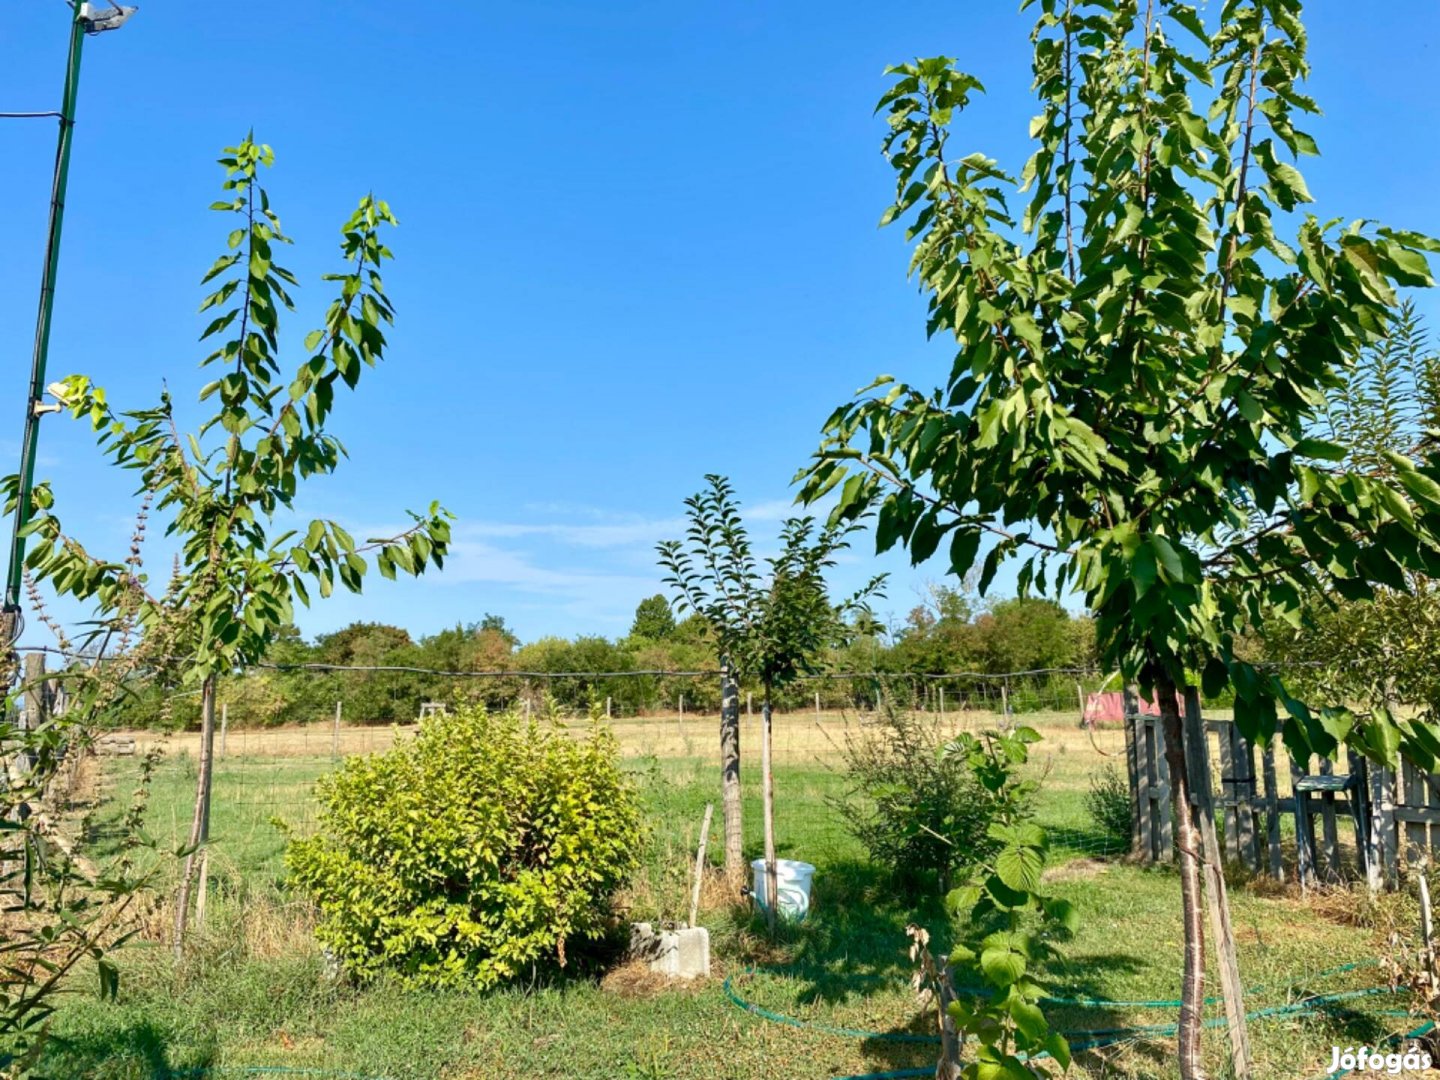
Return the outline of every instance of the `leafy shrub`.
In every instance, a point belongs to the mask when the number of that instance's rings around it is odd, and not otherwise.
[[[951,756],[962,756],[993,798],[993,819],[987,831],[995,845],[991,856],[969,868],[968,881],[945,898],[958,923],[955,944],[942,965],[930,953],[928,932],[913,925],[906,930],[912,940],[911,957],[919,963],[916,984],[928,990],[940,1014],[942,1059],[934,1075],[947,1078],[1003,1077],[1007,1080],[1046,1080],[1053,1075],[1047,1067],[1031,1064],[1041,1053],[1049,1056],[1066,1071],[1071,1050],[1063,1034],[1053,1031],[1040,1007],[1046,996],[1040,972],[1057,955],[1055,943],[1069,939],[1078,925],[1078,913],[1070,902],[1047,895],[1041,888],[1049,840],[1042,829],[1028,821],[1027,783],[1018,774],[1028,759],[1028,746],[1040,737],[1029,727],[1017,727],[1014,731],[959,735],[946,749]],[[961,1046],[972,1041],[970,1066],[961,1064]]]
[[[1085,806],[1090,816],[1108,838],[1128,847],[1132,827],[1130,793],[1128,781],[1111,763],[1091,774],[1089,788],[1084,797]]]
[[[937,723],[897,709],[885,701],[880,716],[846,741],[845,760],[851,785],[847,793],[833,802],[854,834],[866,848],[872,862],[890,869],[900,885],[912,887],[933,876],[942,893],[948,891],[957,871],[987,860],[1000,846],[989,830],[1002,806],[1012,806],[1017,818],[1027,814],[1035,786],[1031,782],[1015,780],[999,787],[989,787],[990,776],[975,768],[972,758],[949,742]]]
[[[617,742],[597,721],[586,739],[577,740],[512,713],[488,714],[483,707],[466,707],[425,720],[414,740],[382,754],[349,758],[340,771],[316,787],[321,809],[317,834],[290,842],[285,858],[293,880],[319,907],[317,937],[361,980],[392,972],[409,986],[486,988],[534,968],[566,964],[566,942],[601,937],[613,895],[634,869],[640,825],[637,793],[619,767]]]

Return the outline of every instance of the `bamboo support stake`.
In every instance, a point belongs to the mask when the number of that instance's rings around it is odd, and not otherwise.
[[[772,753],[772,740],[773,730],[771,701],[768,686],[762,705],[762,801],[764,836],[765,882],[765,907],[768,930],[773,934],[776,922],[776,907],[778,899],[778,881],[774,821],[774,803]]]
[[[197,897],[195,915],[195,926],[203,927],[205,920],[208,889],[208,863],[209,849],[208,844],[201,853]]]
[[[1208,745],[1198,690],[1187,686],[1184,696],[1184,746],[1187,770],[1197,812],[1196,817],[1203,855],[1202,876],[1211,932],[1216,952],[1230,1042],[1232,1074],[1238,1080],[1248,1080],[1252,1075],[1243,994],[1215,823]]]
[[[693,929],[696,925],[705,868],[705,857],[713,811],[713,804],[707,803],[702,821],[695,861],[688,926]]]
[[[1433,914],[1426,872],[1426,867],[1422,865],[1416,873],[1420,902],[1421,927],[1427,981],[1427,999],[1433,1001],[1436,993],[1436,955],[1434,945],[1434,935]]]

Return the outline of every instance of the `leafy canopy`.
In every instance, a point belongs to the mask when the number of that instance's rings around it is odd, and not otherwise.
[[[762,573],[729,481],[712,473],[706,477],[708,488],[685,500],[690,523],[686,542],[665,541],[657,545],[661,565],[668,575],[663,581],[675,591],[677,611],[693,610],[709,625],[720,653],[744,677],[758,678],[767,690],[815,670],[823,650],[848,636],[847,617],[865,611],[868,598],[879,594],[885,578],[878,576],[840,603],[832,603],[823,573],[834,565],[836,553],[846,548],[856,522],[818,527],[812,518],[789,518],[782,524],[780,554],[764,561],[769,573]]]
[[[278,515],[291,513],[300,481],[336,470],[345,448],[327,427],[340,384],[354,390],[364,370],[383,359],[392,312],[379,269],[391,255],[379,232],[396,221],[386,202],[366,195],[341,228],[344,270],[323,276],[337,288],[321,326],[305,337],[305,356],[284,380],[279,355],[280,312],[292,310],[296,277],[275,260],[289,241],[259,179],[260,169],[274,163],[271,148],[248,138],[222,155],[225,197],[210,207],[235,220],[226,248],[202,280],[214,288],[199,309],[216,313],[200,338],[215,345],[200,365],[216,374],[199,395],[213,410],[194,434],[181,435],[168,389],[155,407],[116,413],[103,390],[83,375],[71,375],[56,389],[73,417],[89,419],[100,446],[115,465],[135,471],[181,547],[168,594],[155,597],[145,574],[92,555],[63,531],[47,484],[35,487],[27,567],[59,593],[95,603],[102,612],[132,610],[146,633],[167,624],[167,612],[185,611],[189,637],[180,651],[184,682],[196,682],[260,660],[278,633],[292,621],[294,598],[308,606],[311,586],[328,597],[336,582],[359,592],[370,555],[384,577],[442,566],[449,539],[449,515],[435,503],[396,536],[359,543],[335,521],[316,519],[303,528],[270,535]],[[7,477],[4,485],[13,503],[17,478]]]
[[[981,152],[958,156],[949,147],[953,124],[982,86],[943,56],[900,65],[882,102],[890,129],[884,149],[897,174],[897,196],[882,222],[906,221],[912,272],[929,298],[929,332],[954,336],[958,350],[940,386],[928,391],[884,377],[830,417],[820,451],[800,476],[807,503],[839,488],[836,522],[878,507],[877,547],[904,544],[918,563],[946,542],[954,575],[981,563],[980,587],[988,588],[1002,562],[1017,557],[1020,590],[1077,590],[1095,615],[1099,658],[1148,686],[1200,670],[1208,693],[1232,682],[1244,704],[1235,711],[1251,737],[1273,732],[1277,698],[1288,710],[1287,739],[1328,756],[1347,737],[1382,758],[1415,738],[1388,722],[1360,725],[1338,710],[1315,716],[1275,678],[1237,657],[1235,643],[1273,616],[1299,622],[1305,597],[1323,590],[1363,599],[1380,583],[1403,588],[1405,571],[1440,567],[1434,520],[1440,512],[1440,470],[1434,461],[1391,460],[1387,476],[1346,465],[1344,448],[1312,431],[1361,349],[1384,335],[1398,303],[1397,288],[1432,285],[1426,253],[1440,249],[1431,238],[1374,224],[1291,214],[1312,199],[1292,159],[1317,152],[1314,140],[1295,125],[1318,107],[1300,88],[1309,68],[1297,0],[1226,0],[1214,29],[1183,2],[1041,0],[1032,40],[1039,113],[1029,127],[1035,151],[1016,177]]]

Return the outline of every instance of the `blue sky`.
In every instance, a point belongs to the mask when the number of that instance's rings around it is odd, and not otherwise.
[[[401,219],[387,282],[399,313],[389,361],[337,409],[335,429],[352,453],[341,472],[306,491],[303,509],[366,532],[438,498],[458,515],[456,553],[443,576],[332,599],[300,617],[308,634],[367,617],[425,632],[497,611],[525,636],[625,632],[637,600],[660,589],[652,545],[681,531],[681,503],[711,470],[731,475],[760,535],[773,534],[793,495],[788,485],[831,409],[881,370],[930,386],[948,364],[949,346],[924,340],[924,301],[906,280],[902,232],[875,228],[892,188],[872,110],[886,63],[942,52],[959,57],[989,88],[955,138],[1017,170],[1027,152],[1029,19],[1009,3],[548,3],[427,6],[359,0],[335,6],[256,0],[243,6],[150,0],[125,28],[87,42],[49,376],[87,372],[122,405],[150,404],[163,379],[187,403],[201,384],[197,280],[222,248],[228,223],[205,210],[221,179],[212,159],[251,128],[278,153],[267,184],[295,246],[288,263],[305,285],[285,336],[292,350],[323,313],[340,222],[367,189],[389,200]],[[1440,99],[1434,91],[1440,12],[1432,0],[1366,5],[1324,0],[1308,10],[1314,94],[1327,112],[1307,125],[1324,153],[1303,166],[1320,212],[1440,233]],[[0,401],[11,401],[11,428],[0,424],[0,457],[16,457],[55,135],[53,121],[0,121],[0,204],[6,208],[8,257],[0,262]],[[53,418],[45,422],[38,475],[53,480],[64,522],[99,550],[124,551],[133,511],[79,427]],[[0,111],[57,107],[67,30],[62,0],[7,4],[0,41]],[[902,616],[940,566],[910,570],[901,556],[875,561],[863,543],[835,576],[846,587],[882,568],[894,574],[882,612]]]

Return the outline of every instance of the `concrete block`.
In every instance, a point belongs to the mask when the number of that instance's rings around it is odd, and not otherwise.
[[[710,973],[709,940],[708,930],[703,927],[657,930],[649,923],[638,923],[631,926],[630,957],[646,963],[650,970],[670,977],[688,980],[698,977],[707,977]]]

